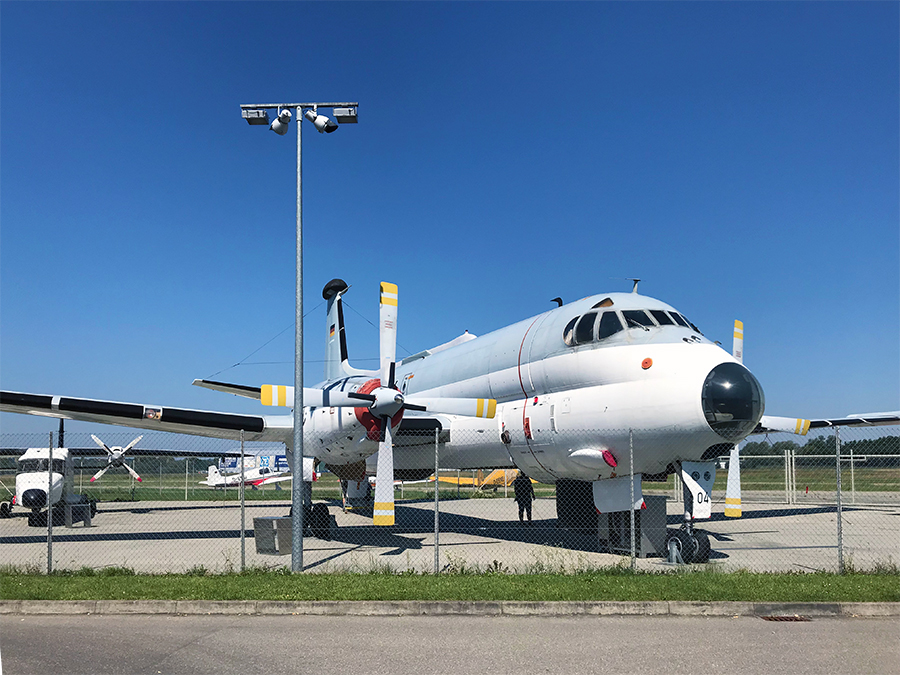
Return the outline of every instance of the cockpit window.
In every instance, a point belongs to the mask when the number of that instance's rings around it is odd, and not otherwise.
[[[670,325],[674,325],[674,321],[668,315],[665,311],[659,310],[650,310],[650,313],[660,326]]]
[[[598,339],[602,340],[624,329],[617,313],[613,311],[607,311],[602,314],[599,324],[598,335]]]
[[[682,326],[686,328],[690,328],[690,324],[680,314],[676,312],[672,312],[671,315],[677,324]]]
[[[17,461],[18,467],[18,471],[22,473],[45,472],[48,470],[48,458],[30,458],[28,459],[22,459]],[[57,473],[64,473],[65,465],[64,460],[60,459],[53,459],[53,471]]]
[[[693,330],[697,333],[702,335],[702,332],[696,326],[696,325],[691,322],[690,321],[687,317],[684,317],[687,322],[692,330]]]
[[[574,335],[574,327],[577,322],[579,317],[575,317],[567,324],[565,328],[563,333],[563,337],[564,341],[567,346],[575,346]]]
[[[653,327],[654,325],[648,314],[643,310],[623,310],[622,314],[625,320],[627,327],[641,326],[648,327]]]
[[[593,329],[597,314],[596,312],[588,312],[579,320],[575,328],[575,344],[581,344],[588,343],[593,340]]]

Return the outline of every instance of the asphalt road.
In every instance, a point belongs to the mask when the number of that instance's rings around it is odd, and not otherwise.
[[[770,623],[759,618],[653,617],[507,617],[149,616],[64,616],[8,615],[0,617],[0,657],[5,672],[20,675],[63,673],[74,675],[141,675],[328,673],[451,673],[455,675],[495,673],[603,673],[730,674],[900,674],[900,620],[831,618],[802,622]]]

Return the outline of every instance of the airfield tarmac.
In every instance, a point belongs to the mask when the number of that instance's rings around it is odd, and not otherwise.
[[[101,503],[91,527],[53,527],[52,556],[54,569],[125,567],[144,573],[239,570],[241,565],[240,505],[232,502],[198,502],[146,501]],[[555,499],[536,499],[533,524],[519,524],[513,499],[459,499],[440,502],[439,566],[445,570],[492,568],[512,572],[570,571],[628,563],[629,557],[607,553],[598,538],[557,528]],[[726,570],[781,571],[838,570],[836,506],[824,504],[786,504],[773,501],[745,503],[742,519],[727,519],[714,508],[713,518],[699,525],[710,534],[712,549],[710,564]],[[333,522],[330,541],[307,536],[304,541],[304,566],[310,572],[396,570],[434,571],[434,501],[397,502],[395,528],[375,528],[365,512],[343,511],[339,503],[328,503]],[[900,562],[900,506],[845,505],[842,524],[845,562],[859,569]],[[0,520],[1,564],[46,570],[47,530],[28,526],[24,512],[17,511],[12,519]],[[253,534],[253,518],[286,515],[288,505],[285,501],[253,502],[246,503],[245,564],[249,567],[274,568],[290,565],[290,556],[257,554]],[[667,503],[667,527],[676,528],[683,521],[680,501]],[[650,557],[636,560],[640,569],[661,570],[673,568],[662,558]]]

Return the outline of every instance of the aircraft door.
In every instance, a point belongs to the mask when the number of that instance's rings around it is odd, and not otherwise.
[[[531,436],[530,441],[534,452],[544,453],[544,446],[551,444],[551,410],[552,406],[542,397],[535,397],[530,399],[526,407],[526,417],[529,421]]]
[[[509,453],[515,465],[537,480],[551,480],[553,476],[544,465],[541,460],[544,453],[546,443],[538,443],[535,439],[536,432],[539,436],[547,434],[542,429],[544,423],[542,419],[532,417],[530,406],[532,399],[528,401],[505,406],[501,420],[502,436],[507,443]],[[547,412],[549,421],[549,408]]]

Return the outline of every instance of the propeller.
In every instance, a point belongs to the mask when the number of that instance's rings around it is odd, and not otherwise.
[[[741,490],[739,456],[739,444],[733,444],[730,451],[726,489],[724,516],[740,518],[742,514],[741,503]],[[743,322],[735,319],[733,338],[733,356],[739,363],[743,363]]]
[[[374,525],[387,526],[395,523],[392,428],[399,426],[404,410],[487,418],[494,418],[496,411],[496,400],[476,398],[406,397],[396,386],[396,351],[398,300],[398,286],[392,283],[380,282],[379,322],[380,364],[379,378],[369,380],[353,391],[346,392],[335,389],[304,388],[303,397],[305,405],[316,407],[353,407],[358,420],[367,431],[367,439],[379,442],[373,518]],[[262,385],[260,400],[265,405],[290,406],[293,400],[293,387],[281,385]]]
[[[382,281],[380,287],[380,319],[379,323],[381,370],[381,382],[383,386],[375,390],[377,392],[375,400],[369,408],[371,414],[379,416],[381,421],[373,512],[373,525],[390,526],[395,522],[391,425],[393,415],[400,413],[404,404],[403,396],[395,390],[395,366],[398,301],[398,286]]]
[[[730,450],[724,512],[725,516],[738,518],[742,516],[741,499],[741,488],[739,454],[739,447],[736,443]],[[810,427],[810,420],[769,416],[763,415],[760,420],[760,424],[764,429],[793,433],[799,435],[806,435]],[[743,363],[743,350],[744,336],[743,323],[739,320],[735,320],[734,324],[733,345],[733,356],[739,363]]]
[[[94,475],[89,482],[94,482],[103,476],[110,468],[117,467],[124,467],[138,482],[142,482],[141,477],[130,466],[125,463],[124,458],[125,454],[137,444],[142,439],[142,435],[137,437],[125,447],[117,446],[109,447],[100,439],[96,435],[92,435],[92,438],[98,445],[106,450],[108,454],[108,464]]]

